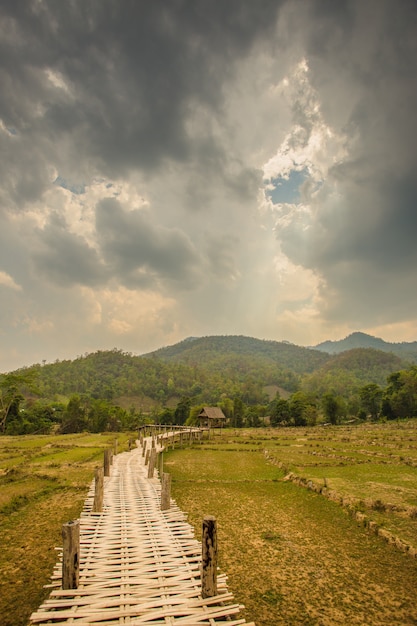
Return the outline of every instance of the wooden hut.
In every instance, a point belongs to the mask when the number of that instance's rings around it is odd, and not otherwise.
[[[219,407],[203,407],[198,416],[200,423],[200,427],[216,428],[223,427],[225,424],[227,419]]]

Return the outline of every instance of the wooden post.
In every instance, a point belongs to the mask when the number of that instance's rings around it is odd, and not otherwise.
[[[147,442],[144,438],[143,443],[142,456],[145,456],[146,450]]]
[[[159,474],[162,478],[163,472],[163,450],[162,450],[159,455],[159,463],[158,468]]]
[[[145,465],[148,465],[150,454],[150,450],[147,450],[146,452],[145,461]]]
[[[118,453],[118,439],[116,438],[114,442],[114,455],[117,455]]]
[[[156,457],[157,453],[156,452],[156,448],[152,448],[150,452],[149,462],[148,471],[148,478],[153,478],[154,476],[154,472],[156,461]]]
[[[170,510],[171,488],[171,474],[167,473],[162,473],[161,494],[161,510]]]
[[[93,512],[101,512],[103,508],[104,483],[104,472],[103,468],[97,468],[95,474],[95,490],[93,506]]]
[[[79,581],[79,555],[80,551],[79,532],[79,520],[75,520],[67,523],[62,526],[63,549],[62,572],[62,589],[77,589]]]
[[[212,597],[217,595],[217,526],[216,517],[208,515],[203,518],[202,531],[202,597],[205,598]]]
[[[111,450],[107,448],[104,452],[104,476],[110,476],[111,455]]]

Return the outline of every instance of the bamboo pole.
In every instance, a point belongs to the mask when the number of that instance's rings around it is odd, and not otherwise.
[[[111,455],[111,450],[107,448],[104,452],[104,476],[110,476]]]
[[[77,589],[79,581],[79,554],[80,550],[79,533],[79,520],[75,520],[67,523],[62,526],[63,549],[62,572],[62,589]]]
[[[93,512],[101,512],[103,508],[104,484],[104,472],[103,468],[97,468],[95,474],[95,489],[93,507]]]
[[[148,478],[153,478],[154,476],[154,472],[156,461],[156,457],[157,453],[156,452],[156,448],[152,448],[150,452],[149,460],[148,473]]]
[[[217,595],[217,526],[216,517],[207,514],[203,519],[202,530],[202,597],[205,598],[212,597]]]
[[[161,496],[161,510],[170,510],[171,490],[171,474],[167,473],[162,473]]]

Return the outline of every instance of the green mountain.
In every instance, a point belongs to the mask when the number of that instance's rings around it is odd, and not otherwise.
[[[210,336],[199,338],[190,337],[174,345],[162,348],[146,355],[156,357],[169,362],[180,362],[193,365],[235,368],[246,371],[255,369],[254,364],[258,366],[262,363],[278,366],[283,369],[289,369],[296,373],[301,374],[313,371],[328,360],[328,356],[317,350],[298,346],[287,342],[268,341],[244,336],[226,336]]]
[[[191,338],[174,345],[140,356],[125,353],[119,350],[100,351],[80,357],[72,361],[66,360],[44,365],[36,364],[27,370],[36,370],[39,390],[43,398],[67,398],[74,394],[115,402],[127,407],[133,406],[148,411],[154,406],[173,405],[183,396],[190,396],[194,403],[216,403],[223,397],[241,396],[249,404],[263,402],[265,398],[265,387],[272,386],[291,392],[298,389],[301,376],[316,369],[330,358],[327,354],[286,343],[272,342],[244,337],[216,337]]]
[[[396,343],[387,342],[382,339],[360,332],[356,332],[339,341],[326,341],[314,346],[314,349],[331,354],[338,354],[356,348],[371,348],[385,352],[390,352],[410,362],[417,363],[417,341]]]
[[[312,392],[320,396],[325,393],[330,392],[348,398],[357,393],[358,389],[367,383],[375,383],[383,387],[385,386],[389,375],[398,370],[407,368],[407,362],[403,360],[397,355],[372,348],[355,348],[334,355],[322,366],[310,375],[303,377],[302,386],[306,391]]]

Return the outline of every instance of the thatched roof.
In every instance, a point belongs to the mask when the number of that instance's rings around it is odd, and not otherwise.
[[[200,412],[198,417],[205,417],[209,419],[216,419],[225,420],[226,418],[221,409],[222,408],[216,407],[203,407],[203,408]]]

